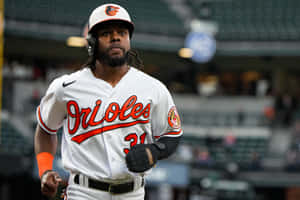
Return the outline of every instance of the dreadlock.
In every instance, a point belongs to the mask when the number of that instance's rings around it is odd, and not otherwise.
[[[89,67],[93,72],[95,70],[96,66],[96,60],[95,56],[89,56],[86,62],[83,66],[84,67]]]
[[[144,69],[144,65],[143,62],[138,53],[137,50],[130,49],[128,53],[129,53],[128,60],[128,65],[132,66],[138,69],[142,70]]]

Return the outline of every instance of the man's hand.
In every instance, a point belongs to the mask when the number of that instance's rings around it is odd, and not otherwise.
[[[129,170],[133,172],[143,172],[153,167],[157,161],[158,153],[158,151],[156,147],[152,144],[138,144],[136,145],[130,149],[129,153],[126,156],[126,163]]]
[[[53,171],[47,171],[42,175],[41,180],[41,191],[43,195],[50,197],[54,197],[56,195],[59,184],[60,182],[61,184],[62,180],[58,174],[57,172]]]

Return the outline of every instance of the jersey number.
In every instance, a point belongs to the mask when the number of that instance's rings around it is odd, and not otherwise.
[[[136,133],[132,133],[130,134],[125,137],[125,141],[129,141],[130,143],[130,147],[131,147],[135,146],[138,142],[138,135]],[[146,136],[146,133],[143,133],[140,137],[140,143],[143,144],[144,144]],[[124,152],[126,155],[129,151],[129,149],[127,148],[126,149],[125,147]]]

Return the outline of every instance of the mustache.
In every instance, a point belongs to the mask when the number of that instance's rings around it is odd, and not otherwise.
[[[112,44],[108,49],[108,51],[113,49],[114,48],[120,48],[124,53],[125,51],[125,49],[121,46],[118,44]]]

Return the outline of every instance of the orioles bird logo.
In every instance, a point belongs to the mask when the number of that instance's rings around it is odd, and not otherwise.
[[[113,6],[107,6],[105,10],[105,13],[110,16],[115,16],[117,13],[119,9],[119,7]]]
[[[168,121],[169,125],[173,128],[179,128],[181,127],[181,123],[180,118],[175,106],[174,106],[169,110],[168,117]]]

